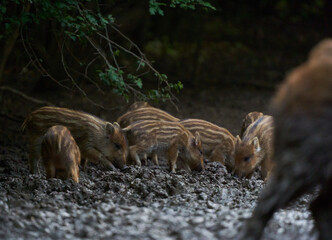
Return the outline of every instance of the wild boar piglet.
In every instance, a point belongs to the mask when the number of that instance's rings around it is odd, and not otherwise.
[[[147,102],[143,101],[137,101],[135,102],[129,106],[130,107],[126,110],[129,111],[131,111],[141,108],[153,107]]]
[[[233,170],[233,174],[239,177],[250,177],[256,168],[261,167],[261,174],[263,179],[266,180],[268,179],[271,173],[272,169],[274,165],[273,159],[273,138],[274,130],[273,117],[266,115],[264,115],[249,125],[249,126],[244,133],[242,140],[238,135],[235,144],[235,165]]]
[[[30,150],[29,155],[29,167],[31,172],[35,174],[37,167],[37,162],[40,158],[40,146],[43,136],[49,128],[55,125],[61,125],[68,128],[80,149],[84,165],[85,165],[88,160],[95,163],[99,163],[111,169],[115,167],[122,168],[126,166],[126,159],[128,152],[127,140],[120,126],[116,123],[110,123],[105,121],[90,114],[65,108],[53,107],[43,107],[34,111],[27,116],[22,126],[22,129],[27,131],[29,139],[29,146]]]
[[[261,112],[251,112],[247,114],[244,118],[242,122],[242,124],[240,134],[240,138],[242,138],[244,133],[251,123],[255,122],[257,119],[263,116],[263,113]]]
[[[180,120],[179,119],[174,117],[166,112],[160,109],[152,107],[142,107],[126,113],[121,116],[117,119],[117,121],[120,125],[120,126],[124,128],[137,121],[146,120],[160,120],[176,122]]]
[[[204,157],[208,158],[210,161],[214,161],[219,162],[224,165],[229,169],[232,169],[234,164],[234,153],[235,137],[226,129],[204,120],[198,119],[187,119],[179,121],[183,126],[192,133],[198,132],[200,134],[203,152]]]
[[[46,178],[59,178],[63,180],[71,178],[76,182],[80,181],[79,180],[79,166],[81,159],[80,150],[70,132],[67,128],[63,126],[58,125],[50,128],[46,133],[43,138],[41,146],[41,154],[43,162],[45,167],[46,173]]]
[[[155,152],[157,156],[166,155],[169,165],[170,171],[175,172],[176,163],[179,156],[191,170],[203,171],[204,167],[202,150],[200,136],[198,132],[193,135],[178,122],[173,122],[150,120],[145,120],[133,123],[123,130],[127,132],[127,134],[129,145],[129,154],[132,161],[134,161],[137,165],[141,165],[141,156]]]

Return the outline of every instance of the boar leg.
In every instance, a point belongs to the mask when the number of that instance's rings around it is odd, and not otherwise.
[[[86,170],[87,162],[88,164],[88,159],[84,158],[81,159],[81,165],[84,172]]]
[[[225,157],[223,151],[220,147],[216,146],[218,147],[215,147],[210,156],[210,160],[213,162],[219,162],[223,165],[225,165]]]
[[[129,152],[131,159],[135,161],[136,165],[138,165],[140,168],[141,166],[142,165],[139,157],[137,152],[137,148],[136,145],[131,146],[129,148]]]
[[[39,170],[38,167],[38,163],[41,157],[40,153],[41,151],[41,147],[42,137],[37,138],[37,137],[35,138],[31,138],[29,142],[29,157],[28,161],[29,163],[29,167],[30,173],[35,174],[40,171]]]
[[[71,174],[70,174],[72,179],[76,182],[78,183],[79,181],[79,167],[76,165],[70,169]]]
[[[154,163],[154,164],[159,166],[158,156],[156,152],[152,152],[152,159]]]
[[[116,169],[115,168],[111,162],[107,160],[105,156],[100,152],[97,149],[93,148],[89,147],[91,148],[84,149],[86,150],[80,155],[84,156],[85,162],[86,163],[82,163],[86,165],[87,161],[90,160],[94,163],[103,165],[104,166],[108,169],[112,170]],[[83,166],[84,168],[84,165]]]
[[[261,175],[263,180],[266,181],[269,179],[271,172],[274,166],[273,156],[270,154],[268,154],[261,162]]]
[[[188,172],[191,172],[191,169],[189,165],[183,161],[182,162],[182,163],[180,167],[184,170]]]
[[[276,167],[275,171],[272,175],[270,181],[260,195],[257,205],[254,210],[251,218],[247,219],[244,231],[240,237],[240,239],[252,240],[255,239],[260,239],[261,236],[267,223],[273,215],[275,211],[286,206],[291,201],[295,199],[309,189],[308,186],[312,186],[312,182],[317,182],[313,179],[315,178],[311,172],[310,161],[301,161],[301,171],[299,171],[299,161],[296,161],[301,158],[294,154],[286,152],[282,157],[285,159],[276,158],[276,162],[280,163]]]
[[[331,230],[332,222],[332,177],[327,184],[323,186],[318,197],[311,203],[310,208],[312,212],[313,217],[315,221],[316,226],[319,231],[319,238],[320,240],[324,240],[331,239],[332,233],[332,228]]]
[[[49,164],[45,164],[46,176],[47,179],[52,178],[56,177],[55,176],[55,168],[53,164],[47,163]]]
[[[70,166],[72,167],[68,167],[67,171],[68,175],[68,179],[72,179],[73,181],[78,182],[78,178],[77,171],[75,166]]]
[[[267,169],[263,166],[261,168],[261,176],[264,181],[265,182],[266,182],[270,174],[269,173]],[[255,171],[254,169],[253,173]]]
[[[148,157],[146,153],[143,154],[142,163],[144,163],[144,165],[147,165]]]
[[[168,150],[168,160],[169,164],[170,172],[175,173],[176,162],[178,157],[178,150],[177,143],[175,140],[170,146]]]

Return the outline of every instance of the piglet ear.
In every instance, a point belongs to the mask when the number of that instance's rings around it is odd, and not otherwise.
[[[200,146],[201,144],[201,138],[199,132],[195,132],[195,144],[196,146]]]
[[[255,136],[252,140],[252,142],[251,142],[254,146],[256,152],[259,152],[261,149],[258,138],[256,137]]]
[[[108,122],[106,125],[106,134],[108,135],[112,135],[113,134],[115,130],[115,126],[114,126],[110,123]]]
[[[238,134],[236,137],[236,144],[238,144],[242,141],[240,137],[239,136]]]

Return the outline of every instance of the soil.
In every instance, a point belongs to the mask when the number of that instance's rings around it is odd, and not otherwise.
[[[174,174],[168,172],[165,163],[155,167],[152,163],[140,168],[132,165],[121,171],[108,171],[96,165],[89,165],[86,171],[80,173],[80,182],[76,183],[71,180],[46,179],[43,170],[37,175],[29,174],[27,164],[28,151],[25,137],[20,131],[20,126],[26,114],[42,105],[32,103],[12,93],[4,92],[1,96],[0,131],[0,239],[159,239],[235,239],[244,222],[250,215],[256,203],[259,194],[265,185],[256,172],[251,179],[239,179],[234,177],[219,163],[206,162],[206,171],[199,173],[179,170]],[[242,89],[231,88],[222,90],[214,89],[197,92],[184,90],[179,97],[178,112],[171,104],[158,105],[179,118],[199,118],[207,120],[229,129],[234,135],[239,134],[242,119],[249,111],[260,111],[267,112],[269,100],[273,94],[273,90],[257,89],[244,90]],[[317,239],[318,235],[314,227],[312,217],[307,207],[313,196],[306,195],[287,208],[277,212],[265,230],[263,239]],[[102,110],[75,95],[64,92],[33,94],[34,97],[52,102],[57,105],[87,111],[113,122],[128,106],[122,106],[110,111]],[[120,101],[114,101],[114,96],[104,97],[104,102],[112,101],[113,106],[124,104]]]

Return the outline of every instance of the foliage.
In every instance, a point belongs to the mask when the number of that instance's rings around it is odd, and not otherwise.
[[[98,67],[95,71],[102,83],[127,100],[131,94],[138,98],[146,100],[160,100],[164,101],[169,100],[173,97],[172,90],[178,91],[183,88],[182,82],[170,83],[165,74],[162,74],[155,70],[150,62],[141,51],[138,46],[123,34],[117,27],[116,22],[111,12],[106,12],[102,11],[100,6],[106,2],[108,3],[113,1],[89,0],[59,0],[55,1],[49,0],[3,0],[0,4],[0,21],[4,26],[4,30],[0,38],[6,38],[15,24],[19,24],[24,31],[29,33],[29,25],[37,25],[47,21],[54,23],[51,25],[56,27],[53,31],[56,36],[61,54],[63,68],[76,87],[86,96],[85,92],[81,89],[72,76],[73,71],[67,64],[69,54],[65,54],[64,51],[69,48],[71,43],[79,44],[84,48],[88,47],[94,50],[99,60]],[[210,9],[215,9],[212,5],[206,1],[200,0],[175,0],[167,1],[149,0],[149,10],[150,14],[165,14],[161,8],[167,5],[171,7],[178,7],[186,9],[194,9],[198,6]],[[152,72],[158,82],[158,88],[143,91],[143,85],[142,72]],[[40,71],[45,71],[42,66],[44,62],[40,56],[36,56],[35,51],[25,47],[26,52]],[[136,58],[137,66],[136,71],[128,72],[130,68],[122,64],[120,58],[127,57]],[[134,46],[134,50],[118,43],[113,38],[108,36],[110,31],[125,39],[130,46]],[[24,44],[31,46],[28,42],[32,37],[21,38]],[[80,60],[80,65],[86,65],[86,70],[94,59],[89,62],[83,64]],[[85,77],[91,79],[85,71]],[[51,76],[47,72],[46,76]]]
[[[154,0],[150,0],[149,3],[150,5],[149,10],[151,15],[154,15],[158,14],[163,16],[164,12],[161,8],[167,6],[167,2],[168,3],[170,7],[177,7],[177,6],[181,8],[195,10],[196,6],[200,6],[206,9],[215,10],[216,10],[209,2],[202,0],[171,0],[169,3],[169,0],[163,1]]]

